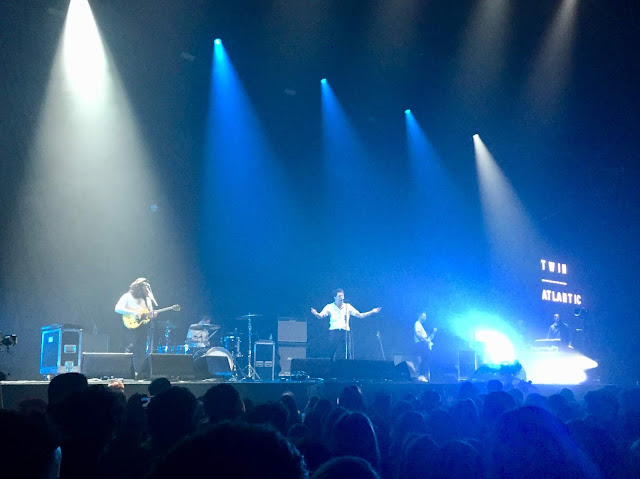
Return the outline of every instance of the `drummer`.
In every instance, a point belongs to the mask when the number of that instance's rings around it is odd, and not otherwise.
[[[211,316],[203,315],[198,323],[191,324],[189,327],[186,338],[186,344],[189,349],[210,348],[210,340],[220,327],[219,325],[211,324]]]

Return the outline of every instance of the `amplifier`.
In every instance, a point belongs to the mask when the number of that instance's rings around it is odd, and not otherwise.
[[[254,343],[253,366],[257,374],[261,380],[275,380],[275,345],[274,341],[266,340],[262,340]]]
[[[41,328],[41,344],[40,367],[40,374],[45,375],[53,375],[81,371],[82,343],[82,330],[79,326],[64,324],[66,325],[54,324],[56,325],[45,326]]]
[[[293,359],[305,359],[307,356],[307,350],[306,343],[278,343],[278,349],[280,360],[280,375],[286,376],[291,374],[292,371],[291,366]]]
[[[279,342],[296,343],[307,343],[307,321],[298,321],[297,318],[281,317],[278,320],[278,336],[277,338]]]
[[[472,349],[466,350],[458,350],[458,381],[464,381],[472,378],[473,375],[477,368],[477,358],[476,351]]]

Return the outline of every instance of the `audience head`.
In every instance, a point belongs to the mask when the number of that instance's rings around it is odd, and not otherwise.
[[[516,407],[520,407],[525,404],[524,403],[524,394],[521,389],[514,388],[510,388],[507,392],[509,395],[513,397],[516,405]]]
[[[487,393],[497,392],[498,391],[502,391],[504,387],[501,381],[500,381],[496,379],[492,379],[488,381],[486,385]]]
[[[169,389],[160,393],[151,399],[147,407],[147,413],[152,446],[157,453],[167,449],[184,437],[195,431],[195,416],[197,401],[194,395],[186,388],[173,386]]]
[[[167,390],[171,388],[171,382],[167,378],[161,377],[155,379],[149,384],[148,388],[148,392],[151,397],[158,395],[158,394]]]
[[[354,456],[363,458],[377,470],[380,466],[380,453],[376,434],[368,417],[364,414],[360,412],[351,412],[341,416],[334,426],[331,433],[329,445],[334,456]]]
[[[208,389],[203,398],[203,403],[205,412],[209,418],[210,423],[214,424],[226,420],[233,421],[241,417],[244,412],[244,404],[241,399],[238,391],[232,385],[225,383],[213,386]]]
[[[318,469],[311,477],[311,479],[379,479],[378,474],[367,461],[359,457],[344,456],[332,459],[327,462]]]
[[[441,445],[455,438],[456,431],[454,429],[451,414],[447,411],[439,409],[431,412],[428,417],[427,423],[430,437],[438,444]]]
[[[598,477],[597,470],[571,438],[566,427],[548,411],[537,407],[528,406],[505,412],[497,421],[494,431],[491,449],[490,473],[489,477],[509,479],[576,479],[580,478],[593,479]]]
[[[609,426],[613,425],[617,421],[619,409],[619,403],[616,394],[610,389],[603,388],[599,390],[587,392],[584,399],[588,415],[593,417],[595,421],[602,425]]]
[[[503,391],[491,392],[485,397],[482,412],[482,417],[486,425],[492,426],[504,412],[508,411],[516,407],[515,400],[507,393]]]
[[[391,411],[392,401],[392,397],[390,393],[384,392],[377,392],[374,397],[372,407],[373,411],[379,416],[384,417],[389,417]]]
[[[478,410],[476,404],[470,399],[463,399],[455,403],[450,410],[450,415],[452,422],[451,426],[458,438],[462,439],[477,438],[480,432],[480,420]]]
[[[431,479],[433,476],[434,468],[439,452],[439,448],[435,442],[427,435],[418,435],[408,441],[402,453],[400,476],[405,479]]]
[[[286,435],[289,427],[288,418],[288,412],[285,406],[281,402],[277,401],[275,402],[269,402],[257,405],[246,417],[247,422],[253,424],[263,424],[272,427],[283,435]]]
[[[423,410],[428,412],[437,409],[441,406],[441,396],[439,392],[435,390],[427,389],[421,396],[421,400],[420,402]]]
[[[210,474],[216,477],[232,477],[236,479],[254,479],[258,477],[288,479],[306,479],[307,473],[302,456],[285,438],[274,430],[257,425],[224,422],[208,428],[205,432],[187,438],[174,448],[157,466],[151,475],[151,479],[173,479],[184,475],[185,468],[209,464]]]
[[[567,427],[573,439],[599,469],[602,477],[611,479],[619,477],[620,458],[618,456],[618,449],[611,435],[603,428],[589,421],[581,420],[572,420],[567,423]]]
[[[349,411],[364,411],[364,401],[361,392],[357,386],[349,386],[344,388],[341,392],[338,400],[338,404],[342,407]]]
[[[427,434],[427,429],[424,417],[422,414],[416,411],[407,411],[392,423],[391,436],[392,441],[398,444],[402,444],[407,437],[413,434]]]
[[[531,393],[526,397],[525,404],[527,406],[532,406],[541,408],[548,409],[547,398],[539,393]]]
[[[288,420],[290,425],[300,422],[300,415],[293,394],[289,393],[285,393],[280,397],[280,402],[284,405],[288,412]]]
[[[546,402],[548,410],[557,417],[563,422],[569,421],[572,417],[572,411],[570,407],[568,402],[565,397],[559,394],[553,394],[548,398]]]
[[[48,403],[50,407],[62,402],[76,392],[85,391],[88,387],[88,383],[87,379],[83,374],[72,372],[59,375],[51,379],[48,388]]]
[[[435,463],[433,478],[436,479],[454,478],[459,479],[481,479],[485,477],[482,461],[479,452],[473,446],[466,442],[457,440],[453,440],[443,445],[440,450],[438,457]]]
[[[0,451],[2,451],[3,462],[1,468],[3,478],[23,478],[46,479],[59,476],[55,460],[56,439],[47,424],[44,415],[28,415],[15,411],[0,409],[0,423],[3,429],[0,439]]]
[[[460,399],[464,399],[468,398],[471,399],[475,399],[480,393],[476,385],[469,381],[464,381],[460,386],[458,397]]]

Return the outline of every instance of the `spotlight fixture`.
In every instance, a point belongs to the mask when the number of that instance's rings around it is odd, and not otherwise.
[[[16,334],[8,335],[2,335],[0,332],[0,345],[6,347],[8,352],[10,347],[15,345],[16,343],[17,345],[17,336]]]
[[[217,37],[214,41],[214,44],[219,46],[220,44],[221,46],[221,40],[218,38]]]
[[[325,84],[327,83],[327,79],[325,78],[323,78],[320,80],[321,84]]]

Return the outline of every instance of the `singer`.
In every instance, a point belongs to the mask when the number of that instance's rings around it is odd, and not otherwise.
[[[379,313],[381,309],[380,307],[375,308],[365,313],[361,313],[350,304],[344,302],[344,292],[341,288],[334,291],[334,302],[326,305],[319,314],[316,309],[311,308],[311,313],[316,317],[320,319],[329,317],[329,339],[333,352],[333,360],[342,359],[353,359],[353,345],[350,324],[350,317],[363,318]]]
[[[118,301],[115,307],[115,312],[121,314],[132,314],[139,317],[146,313],[152,318],[155,318],[157,314],[155,310],[157,303],[153,295],[150,284],[146,278],[139,278],[130,284],[129,289]],[[148,326],[152,323],[148,323],[134,329],[126,329],[126,339],[128,344],[124,350],[133,354],[134,370],[137,377],[141,371],[142,365],[146,355],[147,340],[152,348],[151,328]]]

